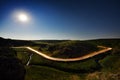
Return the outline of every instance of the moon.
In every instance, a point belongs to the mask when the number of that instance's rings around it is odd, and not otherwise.
[[[31,14],[30,16],[29,12],[21,10],[17,10],[13,12],[12,16],[14,21],[18,23],[27,23],[27,24],[31,22]]]
[[[17,18],[20,22],[24,22],[24,23],[29,21],[29,18],[27,14],[25,13],[18,13]]]

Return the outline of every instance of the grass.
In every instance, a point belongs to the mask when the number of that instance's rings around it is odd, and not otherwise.
[[[14,48],[17,53],[17,58],[21,60],[24,65],[26,64],[29,58],[29,56],[31,52],[30,53],[27,49],[21,48]]]
[[[105,70],[111,71],[115,72],[113,71],[118,71],[119,70],[120,72],[120,55],[116,54],[117,55],[109,55],[105,58],[102,60],[100,60],[100,63],[104,69]]]
[[[112,45],[113,50],[108,52],[106,52],[103,54],[97,55],[91,58],[85,60],[73,62],[57,62],[48,60],[34,53],[32,57],[32,59],[30,63],[30,66],[26,66],[27,73],[26,74],[26,79],[24,80],[103,80],[101,79],[108,80],[118,80],[120,79],[118,75],[120,74],[120,49],[119,45],[113,45],[113,43],[112,43],[108,45]],[[26,54],[24,54],[22,53],[23,49],[20,50],[22,51],[18,50],[17,54],[18,58],[22,60],[25,64],[25,58],[26,60],[31,52],[27,51],[26,50]],[[38,45],[37,47],[33,47],[36,49],[38,49]],[[100,42],[98,43],[102,45],[104,43],[100,43]],[[105,47],[108,44],[104,44]],[[96,42],[93,43],[96,44]],[[114,76],[115,74],[115,78]]]
[[[87,41],[87,43],[91,43],[97,45],[101,45],[111,47],[114,49],[112,51],[106,52],[103,54],[97,55],[88,59],[80,61],[72,62],[57,62],[48,60],[26,49],[15,49],[15,51],[10,49],[4,49],[3,51],[3,46],[10,45],[6,44],[6,45],[2,43],[2,47],[0,49],[0,55],[1,59],[5,57],[11,58],[12,60],[12,57],[16,58],[16,57],[20,59],[24,65],[26,64],[29,58],[30,54],[33,54],[32,59],[29,66],[25,66],[26,70],[26,75],[25,80],[120,80],[120,76],[119,78],[120,72],[120,39],[114,40],[115,39],[108,40],[110,39],[104,39],[100,40],[95,40]],[[39,46],[43,48],[43,51],[49,52],[49,50],[54,51],[55,51],[60,48],[65,47],[72,48],[73,46],[74,40],[73,42],[69,41],[51,41],[47,40],[49,41],[44,41],[39,43],[39,41],[38,40],[38,44],[28,44],[30,45],[36,49],[39,50]],[[21,43],[18,43],[21,41],[14,42],[15,47],[16,46],[24,45],[23,44],[27,46],[25,41]],[[74,46],[74,48],[79,48],[75,46],[79,46],[80,45],[76,44]],[[12,63],[14,66],[14,67],[19,68],[15,66],[16,63],[14,64]],[[92,47],[88,45],[84,47]],[[4,59],[3,61],[1,60],[2,63],[4,63]],[[57,47],[52,45],[56,45],[57,43]],[[54,47],[56,47],[56,50],[54,50]],[[69,49],[64,49],[67,50],[69,51]],[[15,61],[13,58],[13,62]],[[11,71],[9,71],[10,73],[11,75]],[[9,41],[6,42],[10,43]],[[58,55],[58,53],[55,54]],[[10,68],[9,66],[8,70]],[[17,69],[16,69],[17,71],[19,70]],[[3,69],[2,67],[1,70]],[[76,43],[76,41],[74,42]],[[95,45],[94,47],[96,47]],[[9,62],[9,60],[7,61]],[[10,63],[11,65],[11,61]],[[6,72],[5,70],[4,72]],[[17,73],[19,73],[18,71]]]
[[[70,78],[71,74],[69,74],[69,73],[57,70],[56,69],[43,66],[39,66],[31,65],[32,66],[27,66],[26,69],[27,70],[26,79],[24,80],[72,80]]]
[[[66,63],[62,62],[55,62],[47,60],[36,54],[34,54],[32,59],[31,64],[30,66],[26,66],[27,73],[26,74],[26,79],[24,80],[98,80],[103,79],[100,76],[103,76],[103,78],[106,78],[106,80],[113,80],[111,79],[115,80],[116,78],[113,79],[111,75],[110,77],[111,73],[113,75],[115,73],[115,74],[119,74],[120,73],[116,73],[115,72],[113,69],[109,70],[107,69],[110,69],[112,66],[115,70],[116,68],[116,71],[120,70],[120,64],[119,66],[120,62],[120,61],[116,61],[119,60],[119,55],[112,55],[106,54],[104,58],[100,58],[98,62],[100,63],[97,63],[96,61],[96,57],[95,57],[82,61]],[[101,70],[97,70],[99,66],[102,66]],[[96,76],[99,76],[99,77],[100,78],[96,78]],[[82,70],[85,71],[87,72],[82,72]],[[90,76],[93,74],[95,76]],[[90,71],[90,73],[88,72],[86,71]],[[109,74],[109,76],[107,75],[105,74]],[[21,55],[24,56],[24,54]],[[113,72],[111,72],[112,70]],[[114,64],[111,64],[112,63]],[[107,77],[104,77],[105,76]]]
[[[95,57],[91,58],[84,61],[76,62],[69,63],[57,62],[52,62],[48,60],[46,60],[38,55],[34,55],[33,58],[33,60],[30,66],[26,66],[27,73],[26,75],[26,79],[24,80],[103,80],[101,79],[110,80],[119,80],[119,75],[118,77],[120,70],[120,57],[119,59],[120,55],[118,54],[108,54],[103,57],[105,58],[100,58],[99,61],[98,61],[102,68],[100,69],[102,70],[95,70],[95,68],[93,67],[98,66],[95,60],[97,58]],[[80,69],[83,70],[87,69],[87,71],[92,70],[93,70],[95,71],[89,72],[91,73],[87,72],[83,73],[82,71],[82,73],[79,71]],[[35,61],[36,65],[32,65],[32,63],[34,63]],[[57,67],[57,68],[55,67],[56,65]],[[52,66],[49,65],[51,64]],[[58,67],[59,65],[59,69]],[[39,62],[36,62],[37,61]],[[76,72],[77,71],[79,72]]]
[[[83,80],[84,79],[86,75],[84,74],[74,73],[70,73],[62,71],[52,68],[44,66],[40,66],[36,65],[38,66],[34,65],[30,65],[32,66],[26,66],[27,73],[25,79],[26,80]]]
[[[39,47],[38,44],[36,48],[35,45],[33,48],[38,50],[50,56],[56,57],[67,58],[72,58],[85,55],[98,50],[98,47],[97,46],[90,43],[83,42],[79,41],[71,40],[73,41],[68,41],[57,43],[45,43],[47,44],[43,43],[39,44]]]
[[[33,54],[32,59],[30,63],[30,65],[42,65],[46,66],[53,67],[60,70],[72,72],[81,72],[79,71],[84,72],[89,72],[93,71],[97,69],[99,69],[99,64],[94,60],[96,59],[91,59],[91,58],[86,60],[74,62],[59,62],[48,60],[42,57],[41,56],[34,53]],[[18,52],[17,55],[19,59],[21,59],[24,64],[25,64],[29,57],[29,53],[27,51],[25,54],[21,53]]]

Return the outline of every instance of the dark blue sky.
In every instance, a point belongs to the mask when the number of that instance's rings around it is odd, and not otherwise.
[[[120,38],[120,1],[118,0],[0,0],[0,35],[1,37],[17,39],[81,39],[79,40],[88,39],[107,38]],[[28,14],[31,20],[27,24],[23,24],[15,22],[13,17],[15,12],[18,12],[22,10]]]

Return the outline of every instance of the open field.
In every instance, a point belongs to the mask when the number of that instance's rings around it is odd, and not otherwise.
[[[97,40],[83,41],[89,43],[96,45],[100,45],[110,47],[112,48],[112,50],[92,57],[84,60],[72,62],[61,62],[53,61],[46,59],[35,53],[26,49],[20,48],[12,50],[7,48],[8,47],[4,47],[4,50],[2,49],[3,47],[1,47],[0,57],[2,58],[3,56],[8,57],[15,57],[19,59],[24,65],[26,70],[25,80],[102,80],[103,78],[106,80],[118,80],[120,79],[119,75],[120,75],[119,71],[120,73],[120,40],[118,39],[116,40]],[[30,46],[34,48],[35,49],[40,50],[38,49],[42,46],[40,45],[45,46],[46,44],[48,45],[59,44],[64,43],[59,41],[55,43],[54,44],[52,40],[52,43],[48,42],[50,43],[45,42],[45,43],[40,42],[36,42],[39,44],[32,44],[34,43],[28,45],[22,45],[25,46]],[[28,61],[31,54],[33,54],[32,57],[31,61],[30,59],[30,63],[27,67],[26,65]],[[5,46],[12,47],[14,47],[13,46],[5,44],[7,45]],[[8,54],[3,54],[5,53],[10,53]],[[42,48],[45,49],[45,47]],[[24,43],[26,44],[26,42]],[[20,43],[19,45],[21,45]]]
[[[100,76],[100,75],[104,76],[105,75],[109,78],[112,78],[112,76],[110,76],[106,75],[107,73],[110,74],[117,74],[117,75],[119,74],[118,70],[120,70],[120,58],[119,60],[120,55],[118,54],[110,54],[110,52],[107,52],[107,53],[99,55],[89,59],[82,61],[72,62],[68,63],[62,62],[56,62],[47,60],[43,58],[36,54],[33,55],[32,58],[30,65],[30,66],[26,66],[27,70],[30,71],[28,70],[34,70],[36,73],[34,76],[32,72],[33,71],[29,72],[29,75],[27,73],[26,77],[27,76],[32,75],[30,78],[37,76],[35,77],[37,78],[33,78],[33,80],[38,78],[38,80],[40,79],[40,77],[44,80],[47,78],[44,78],[40,75],[44,75],[45,72],[48,76],[49,74],[49,78],[56,79],[55,77],[51,77],[54,75],[55,76],[58,76],[57,75],[58,74],[60,74],[58,78],[58,80],[68,80],[68,79],[72,80],[70,76],[73,75],[78,77],[80,78],[75,79],[76,80],[80,80],[81,77],[82,80],[88,80],[84,78],[89,77],[91,76],[89,75],[95,74],[95,75],[91,77],[91,80],[94,78],[96,78],[96,76]],[[51,71],[43,70],[46,66],[48,70],[52,68],[59,71],[59,72],[55,75],[55,74],[53,69],[53,71]],[[42,68],[42,70],[37,68],[37,71],[35,68],[36,67],[39,67],[39,65],[41,69]],[[59,73],[60,70],[61,71],[66,73]],[[62,75],[61,79],[60,76],[60,75]],[[30,80],[32,79],[28,79],[26,80]],[[35,66],[34,68],[32,66]],[[54,73],[50,73],[51,72],[52,72]],[[100,79],[95,79],[98,80]],[[52,76],[51,74],[52,74],[53,74]],[[67,74],[67,78],[66,76]],[[110,79],[106,79],[108,80]],[[114,80],[116,80],[115,78]],[[103,74],[100,74],[101,73]]]

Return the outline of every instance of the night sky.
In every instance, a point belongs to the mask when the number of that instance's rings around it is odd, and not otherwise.
[[[120,38],[120,0],[0,0],[0,37],[16,39],[32,40],[45,39],[63,39],[82,40],[91,39],[110,38]],[[14,12],[25,11],[29,16],[30,20],[28,23],[24,23],[16,22],[15,18],[14,17]]]

